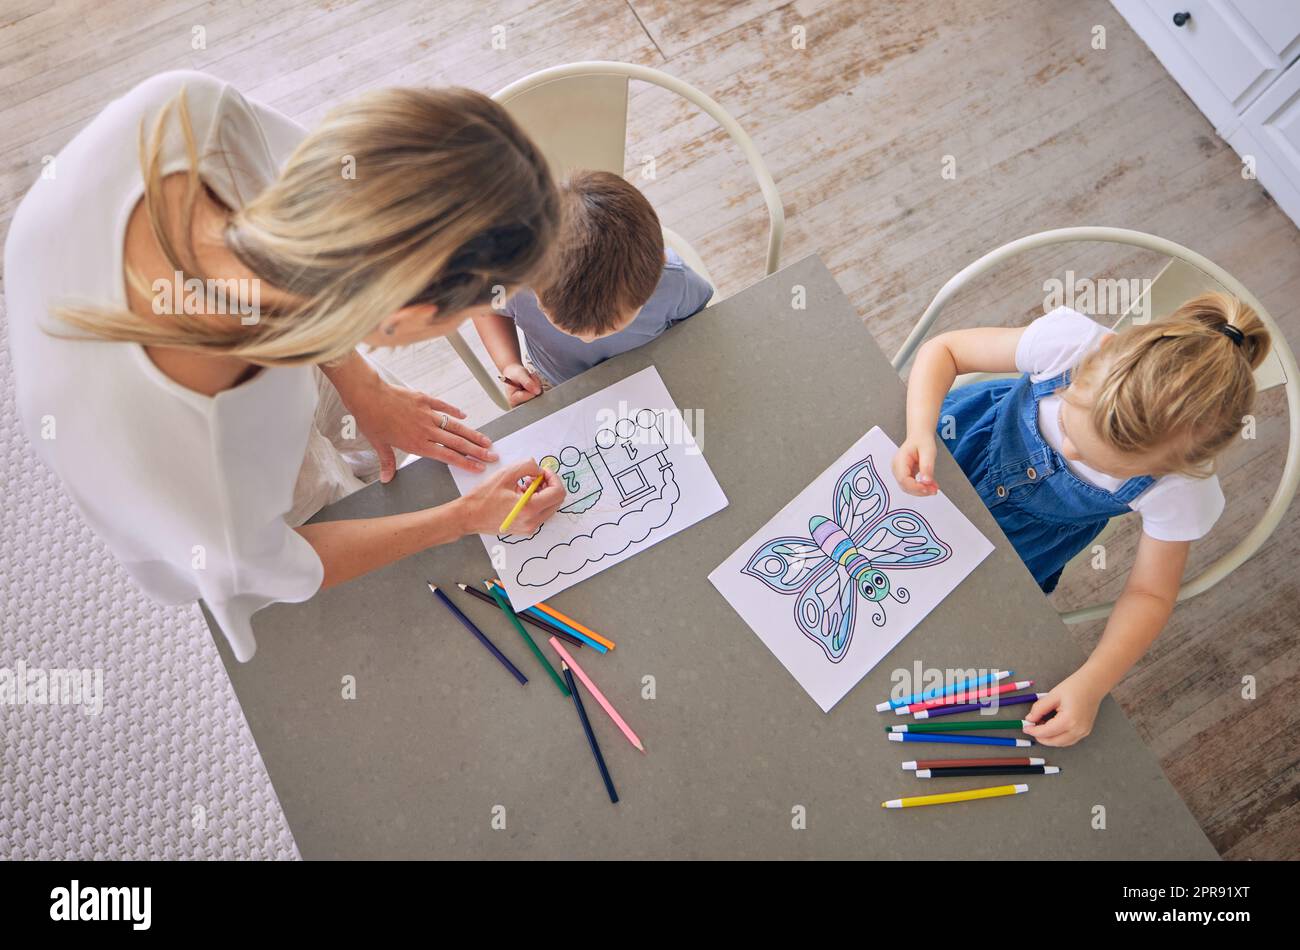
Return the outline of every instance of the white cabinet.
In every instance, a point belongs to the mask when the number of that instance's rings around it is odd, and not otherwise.
[[[1300,224],[1300,63],[1300,0],[1111,0],[1115,6],[1223,137],[1243,158],[1243,167],[1249,167],[1293,220]]]

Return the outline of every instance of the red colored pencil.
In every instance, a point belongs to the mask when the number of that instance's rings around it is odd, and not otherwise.
[[[1033,680],[1003,683],[997,686],[987,686],[966,692],[956,693],[923,702],[897,707],[894,713],[901,715],[940,707],[986,701],[993,697],[1026,689],[1033,685]]]

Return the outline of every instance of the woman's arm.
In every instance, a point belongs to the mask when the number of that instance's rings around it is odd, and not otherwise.
[[[495,534],[523,490],[519,482],[543,474],[544,480],[512,524],[513,532],[529,535],[562,504],[567,494],[558,476],[537,466],[531,459],[509,467],[463,497],[436,507],[385,517],[323,522],[304,525],[296,529],[312,546],[325,568],[322,589],[350,580],[428,548],[453,541],[472,533]]]
[[[375,450],[381,463],[380,480],[388,483],[395,471],[394,448],[454,465],[471,472],[483,472],[486,463],[498,460],[489,439],[461,422],[466,414],[458,408],[419,391],[390,385],[359,352],[353,351],[346,359],[334,365],[322,365],[321,369],[338,391],[341,399],[356,421],[357,428]],[[440,425],[446,413],[447,426]]]
[[[935,494],[938,489],[933,472],[936,450],[935,431],[944,399],[958,375],[970,372],[1012,372],[1016,370],[1015,357],[1017,346],[1025,328],[977,328],[946,332],[930,339],[920,347],[908,378],[906,439],[893,460],[892,472],[904,491],[919,496]]]
[[[1026,718],[1040,725],[1027,727],[1025,732],[1044,745],[1069,746],[1090,733],[1100,702],[1146,652],[1164,627],[1174,608],[1190,548],[1190,542],[1164,542],[1143,534],[1139,542],[1136,560],[1098,644],[1088,659],[1078,670],[1032,706]],[[1044,724],[1041,719],[1055,709],[1056,715]]]

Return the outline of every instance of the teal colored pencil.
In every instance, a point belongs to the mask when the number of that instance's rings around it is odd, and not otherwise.
[[[1028,720],[983,720],[977,721],[943,722],[925,722],[886,726],[886,732],[901,733],[934,733],[991,730],[1019,730],[1028,724]]]
[[[566,698],[570,695],[570,691],[565,683],[551,666],[532,638],[525,629],[496,587],[489,585],[490,594],[560,690]]]

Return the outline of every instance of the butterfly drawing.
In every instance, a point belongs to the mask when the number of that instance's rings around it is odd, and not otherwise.
[[[890,510],[889,493],[868,456],[845,471],[835,484],[831,516],[815,515],[809,520],[809,537],[780,537],[763,543],[741,571],[758,579],[778,594],[795,595],[794,620],[803,634],[823,649],[829,662],[838,663],[847,654],[854,632],[858,595],[872,604],[872,622],[880,628],[886,620],[883,602],[888,596],[903,604],[911,598],[908,590],[891,582],[892,571],[930,567],[948,560],[953,549],[939,538],[923,516],[909,509]]]

